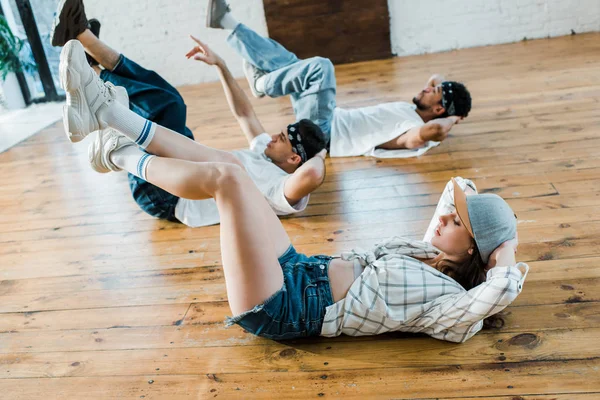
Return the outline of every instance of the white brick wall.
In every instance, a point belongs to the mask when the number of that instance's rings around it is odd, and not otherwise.
[[[193,34],[208,44],[224,58],[235,76],[243,76],[241,61],[234,51],[230,49],[225,40],[230,31],[205,28],[206,8],[206,0],[139,0],[135,1],[113,0],[85,0],[87,18],[98,18],[102,24],[100,36],[106,43],[146,68],[156,71],[173,85],[194,84],[218,79],[214,68],[207,66],[200,62],[186,59],[185,54],[194,46],[188,35]],[[267,30],[262,0],[229,0],[235,14],[246,24],[261,34],[267,34]]]
[[[398,56],[444,51],[461,48],[519,41],[525,37],[529,39],[570,34],[572,28],[575,32],[600,31],[600,0],[388,0],[390,12],[392,52]],[[140,0],[134,1],[112,0],[85,0],[87,16],[99,18],[103,25],[101,35],[103,40],[145,67],[155,70],[174,85],[194,84],[218,79],[215,70],[198,62],[185,60],[184,54],[193,46],[188,34],[195,34],[210,45],[224,57],[235,76],[243,76],[240,60],[226,44],[227,31],[205,28],[206,0]],[[261,34],[268,34],[262,0],[230,0],[234,16]]]
[[[408,0],[388,0],[391,22],[391,32],[392,52],[400,56],[445,51],[462,48],[519,41],[525,37],[529,39],[567,35],[571,33],[571,29],[577,33],[593,31],[600,31],[600,0]]]

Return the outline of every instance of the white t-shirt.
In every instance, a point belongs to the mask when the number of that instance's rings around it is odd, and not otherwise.
[[[421,155],[431,148],[437,146],[439,142],[430,141],[424,147],[416,149],[403,149],[395,150],[375,149],[380,145],[400,136],[412,128],[421,126],[425,123],[417,113],[415,105],[404,102],[391,102],[367,107],[352,109],[336,108],[333,113],[331,133],[330,150],[330,157],[340,157],[365,155],[383,158],[402,158],[413,157]]]
[[[305,196],[294,206],[290,205],[284,195],[284,185],[290,175],[274,164],[265,156],[264,152],[271,138],[268,134],[264,133],[253,139],[249,149],[231,151],[242,163],[250,177],[264,196],[277,215],[285,215],[299,212],[305,209],[309,200],[309,195]],[[180,198],[175,209],[175,217],[184,224],[191,227],[198,227],[216,224],[220,222],[217,206],[214,199],[198,200],[192,200]]]

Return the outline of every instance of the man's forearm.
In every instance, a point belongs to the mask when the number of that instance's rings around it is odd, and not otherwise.
[[[316,155],[310,159],[300,168],[304,168],[309,169],[312,171],[311,175],[315,185],[315,188],[321,185],[325,177],[325,163],[324,158],[319,155]]]
[[[324,158],[320,155],[316,155],[305,163],[293,173],[291,177],[287,181],[284,190],[284,194],[290,205],[294,205],[317,188],[323,183],[325,176],[325,167]]]
[[[451,128],[455,125],[455,121],[453,119],[447,118],[442,118],[434,120],[440,126],[442,130],[446,135],[450,132]]]
[[[236,118],[247,116],[254,111],[249,100],[244,92],[240,87],[223,60],[221,59],[216,65],[219,75],[230,109]]]

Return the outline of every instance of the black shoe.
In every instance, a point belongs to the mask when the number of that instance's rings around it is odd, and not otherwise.
[[[100,28],[101,28],[101,24],[97,19],[93,18],[88,21],[88,29],[98,38],[99,38]],[[86,52],[86,57],[88,62],[92,67],[94,66],[98,66],[99,62],[97,61],[91,56],[87,53]]]
[[[50,37],[52,46],[63,46],[70,40],[74,39],[88,28],[88,21],[86,17],[83,2],[82,0],[61,0],[58,5],[54,20]]]

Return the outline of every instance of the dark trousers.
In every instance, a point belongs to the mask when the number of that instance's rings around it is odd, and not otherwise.
[[[143,68],[134,62],[122,55],[113,71],[103,70],[100,76],[103,80],[125,88],[129,96],[129,106],[132,111],[149,120],[181,134],[193,140],[193,135],[190,129],[186,127],[186,106],[181,96],[177,90],[156,73]],[[155,217],[172,221],[177,221],[174,214],[176,205],[179,198],[131,174],[128,174],[129,184],[134,199],[141,209],[150,215]]]

